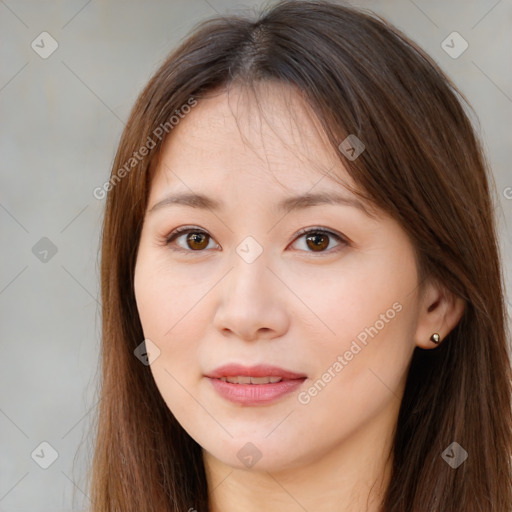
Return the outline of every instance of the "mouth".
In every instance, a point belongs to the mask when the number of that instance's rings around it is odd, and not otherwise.
[[[306,379],[306,375],[298,373],[275,366],[266,365],[246,366],[235,364],[229,364],[218,368],[206,375],[216,392],[222,397],[230,402],[248,406],[268,404],[277,400],[300,387]]]

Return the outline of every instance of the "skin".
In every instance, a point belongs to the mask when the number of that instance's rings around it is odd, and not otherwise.
[[[146,339],[155,343],[161,352],[150,367],[160,394],[183,428],[202,446],[213,511],[375,511],[389,480],[392,440],[408,367],[414,347],[435,348],[429,337],[437,331],[443,340],[461,318],[464,304],[433,283],[427,283],[421,296],[413,248],[401,225],[378,210],[376,219],[349,205],[321,204],[286,214],[277,212],[275,205],[284,198],[307,192],[337,191],[348,197],[356,197],[331,176],[335,174],[354,187],[335,150],[328,144],[313,114],[294,91],[280,84],[260,84],[257,104],[253,95],[237,86],[199,102],[167,138],[151,189],[137,257],[134,285],[138,310]],[[233,404],[217,394],[204,374],[227,362],[273,364],[308,376],[300,389],[270,404],[254,406]],[[226,203],[219,212],[177,204],[150,210],[170,193],[198,192]],[[333,364],[348,351],[359,333],[372,326],[397,302],[402,308],[350,359],[340,372],[333,371]],[[348,244],[329,235],[319,252],[298,231],[303,228],[322,228],[347,237]],[[187,244],[187,232],[166,246],[165,239],[176,227],[191,225],[212,237]],[[235,249],[250,234],[264,250],[252,264],[240,257]],[[262,457],[249,468],[236,455],[247,442],[254,443]],[[299,398],[330,369],[332,379],[305,404]]]

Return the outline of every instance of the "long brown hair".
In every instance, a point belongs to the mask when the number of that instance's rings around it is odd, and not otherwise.
[[[502,278],[488,165],[465,108],[470,104],[430,57],[402,33],[375,14],[326,1],[285,1],[265,9],[256,19],[239,15],[218,17],[202,22],[160,67],[139,96],[120,141],[110,180],[103,188],[107,193],[102,239],[101,270],[102,308],[102,375],[94,457],[90,477],[92,508],[95,512],[208,511],[208,491],[200,446],[184,431],[164,402],[149,370],[133,354],[144,338],[135,302],[133,280],[137,250],[156,158],[166,137],[171,137],[176,115],[188,112],[184,106],[233,84],[247,86],[270,80],[288,84],[305,97],[335,149],[351,133],[363,141],[367,149],[353,162],[338,151],[343,164],[365,197],[397,220],[413,242],[422,279],[433,279],[467,302],[461,321],[435,350],[414,350],[394,438],[392,477],[382,505],[383,512],[512,511],[512,447],[511,372]],[[455,440],[469,453],[468,459],[455,470],[443,460],[441,453]]]

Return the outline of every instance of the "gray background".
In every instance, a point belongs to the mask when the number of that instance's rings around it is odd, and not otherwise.
[[[1,179],[0,214],[2,258],[0,268],[0,316],[2,356],[0,360],[0,512],[79,510],[88,504],[84,479],[93,441],[87,435],[94,412],[100,331],[99,288],[99,237],[104,201],[93,198],[92,190],[106,182],[124,123],[137,96],[164,57],[196,23],[215,14],[260,6],[260,1],[183,0],[138,2],[76,0],[65,2],[0,0],[0,129]],[[495,0],[392,0],[384,1],[352,1],[353,5],[367,7],[387,18],[422,46],[458,85],[477,111],[477,130],[484,143],[496,183],[496,207],[506,276],[511,263],[510,220],[512,214],[511,135],[512,103],[512,0]],[[440,45],[453,30],[459,32],[470,46],[455,60]],[[30,45],[35,40],[42,47],[40,35],[45,30],[58,42],[57,51],[43,59]],[[59,455],[47,470],[37,464],[51,461],[51,450],[39,443],[47,441]],[[72,492],[76,492],[76,507],[72,505]],[[50,48],[49,39],[44,39],[44,50]]]

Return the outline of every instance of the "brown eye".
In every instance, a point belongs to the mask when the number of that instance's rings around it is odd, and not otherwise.
[[[190,232],[186,238],[186,241],[190,248],[194,250],[200,250],[206,248],[208,245],[209,237],[206,233],[200,232]]]
[[[315,252],[319,252],[328,247],[329,243],[329,238],[327,234],[321,233],[313,233],[306,236],[306,242],[309,248],[310,248]]]

